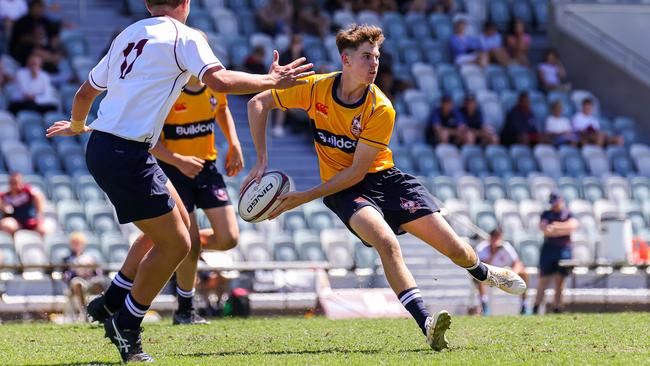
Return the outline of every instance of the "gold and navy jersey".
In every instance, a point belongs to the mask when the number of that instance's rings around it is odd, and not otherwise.
[[[334,73],[315,75],[306,78],[308,83],[282,90],[271,90],[277,107],[285,109],[296,108],[306,110],[310,118],[312,132],[319,161],[321,179],[326,182],[339,172],[352,165],[354,153],[358,142],[381,149],[368,173],[386,170],[394,166],[391,151],[388,147],[394,125],[395,111],[389,99],[373,84],[368,86],[363,97],[354,104],[343,103],[337,96],[336,91],[341,80],[341,72]]]
[[[164,146],[171,151],[182,155],[193,156],[206,160],[216,160],[217,154],[214,136],[216,110],[227,107],[227,99],[225,94],[217,93],[205,86],[201,90],[194,92],[184,89],[174,104],[166,119],[161,136],[161,141]]]

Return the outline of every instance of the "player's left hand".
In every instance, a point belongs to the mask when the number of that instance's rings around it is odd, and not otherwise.
[[[56,136],[74,136],[93,130],[86,126],[85,126],[83,131],[79,132],[73,132],[70,128],[70,122],[63,120],[59,121],[53,123],[46,131],[46,137],[49,138]]]
[[[225,169],[227,176],[231,177],[237,175],[244,167],[244,163],[242,151],[240,145],[231,145],[228,151],[226,156]]]
[[[284,212],[290,210],[303,204],[309,201],[305,192],[293,191],[294,192],[289,192],[279,196],[277,199],[280,203],[270,214],[268,218],[270,220],[275,218]]]

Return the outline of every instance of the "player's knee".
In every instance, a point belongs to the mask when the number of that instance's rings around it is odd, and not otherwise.
[[[235,231],[231,232],[229,232],[224,240],[223,245],[223,250],[229,250],[234,248],[237,246],[239,238],[239,232]]]
[[[189,257],[193,259],[198,259],[201,249],[201,244],[200,239],[196,238],[194,238],[191,242],[190,250],[189,251],[187,255]]]
[[[379,240],[375,243],[377,244],[373,243],[373,247],[377,250],[381,257],[396,258],[401,257],[401,251],[399,246],[399,242],[394,238],[386,237]]]

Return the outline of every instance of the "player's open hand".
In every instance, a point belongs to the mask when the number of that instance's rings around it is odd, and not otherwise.
[[[237,175],[244,167],[244,163],[242,151],[240,145],[231,145],[226,156],[225,169],[227,176],[231,177]]]
[[[53,123],[46,131],[46,137],[51,138],[57,136],[74,136],[79,135],[82,133],[93,131],[87,126],[85,126],[83,131],[79,132],[73,132],[70,128],[70,121],[61,120]]]
[[[174,165],[185,175],[192,179],[196,177],[200,173],[204,166],[205,161],[197,157],[191,156],[180,156]]]
[[[255,180],[256,183],[259,184],[264,173],[266,172],[267,164],[258,162],[250,171],[248,175],[243,179],[242,184],[240,188],[240,195],[243,190],[251,181]]]
[[[304,64],[307,58],[303,57],[297,59],[287,65],[283,66],[279,65],[279,54],[277,50],[274,50],[274,60],[269,70],[269,74],[275,82],[275,89],[286,89],[298,85],[308,83],[303,78],[314,74],[313,68],[313,64],[311,63]]]
[[[277,199],[280,203],[269,215],[268,219],[271,220],[275,218],[284,212],[292,209],[306,203],[308,199],[305,192],[293,191],[280,195]]]

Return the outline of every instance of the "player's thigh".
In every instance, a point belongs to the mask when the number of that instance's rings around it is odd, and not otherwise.
[[[239,237],[239,231],[236,214],[232,205],[225,205],[227,206],[205,209],[203,210],[208,219],[214,232],[215,237],[217,242],[221,243],[230,242],[236,244]],[[205,248],[209,250],[213,248]]]
[[[403,230],[417,237],[447,256],[452,257],[464,255],[466,247],[466,245],[455,232],[439,212],[435,212],[419,218],[401,225]]]
[[[394,233],[379,211],[371,206],[364,206],[352,215],[349,221],[350,227],[358,237],[366,243],[371,245],[379,251],[392,248],[399,248],[398,242]]]
[[[18,230],[20,226],[18,222],[12,217],[5,217],[0,220],[0,227],[11,230],[16,231]]]
[[[177,205],[169,212],[157,217],[135,221],[134,224],[147,236],[151,239],[156,247],[167,249],[176,252],[187,254],[190,248],[190,238],[189,231],[178,205]]]

